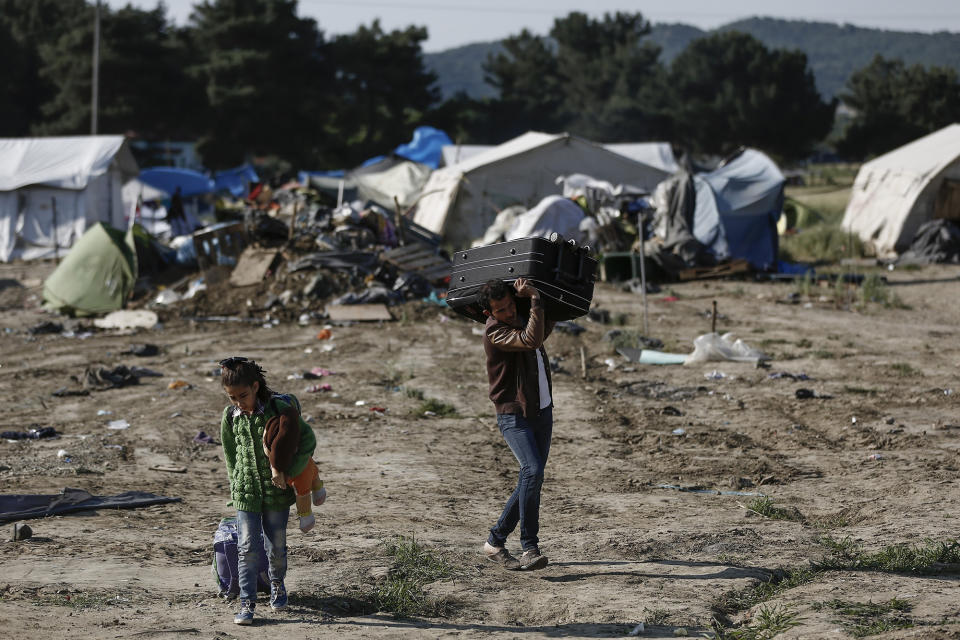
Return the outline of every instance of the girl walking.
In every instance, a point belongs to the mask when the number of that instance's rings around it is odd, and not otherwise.
[[[284,474],[273,476],[269,459],[264,451],[263,438],[267,421],[291,409],[289,398],[274,393],[267,385],[262,368],[255,361],[242,357],[232,357],[221,361],[221,383],[231,403],[222,411],[221,438],[230,486],[230,505],[237,508],[240,608],[234,619],[235,624],[252,625],[257,595],[257,571],[261,541],[268,557],[268,574],[270,578],[270,605],[274,612],[286,608],[288,599],[284,583],[287,567],[286,529],[290,505],[296,501],[294,491],[287,484]],[[310,426],[298,415],[299,443],[291,465],[285,473],[293,478],[306,468],[316,446],[315,436]]]

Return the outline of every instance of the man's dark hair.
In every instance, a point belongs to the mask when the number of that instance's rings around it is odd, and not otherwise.
[[[483,286],[480,292],[480,296],[478,301],[482,309],[487,311],[491,311],[490,300],[499,300],[503,298],[507,295],[513,295],[513,288],[500,279],[493,279],[486,282]]]

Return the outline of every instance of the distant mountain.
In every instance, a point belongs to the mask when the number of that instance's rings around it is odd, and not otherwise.
[[[854,71],[867,65],[877,53],[889,59],[901,59],[908,64],[950,66],[960,71],[960,33],[947,32],[927,33],[891,31],[825,23],[762,18],[750,18],[730,23],[708,32],[685,24],[654,24],[649,39],[662,47],[661,60],[669,64],[692,40],[717,31],[738,31],[750,34],[770,48],[800,49],[805,52],[821,93],[828,99],[841,92],[849,75]],[[438,75],[440,88],[445,98],[462,89],[475,98],[494,96],[496,91],[484,82],[482,66],[488,55],[503,50],[499,41],[468,45],[424,56],[426,65]]]

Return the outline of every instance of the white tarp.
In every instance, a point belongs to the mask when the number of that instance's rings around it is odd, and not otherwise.
[[[514,139],[476,154],[456,164],[433,171],[425,186],[414,216],[415,222],[442,236],[456,247],[468,247],[474,239],[481,237],[503,208],[516,204],[531,207],[547,196],[560,194],[561,188],[556,182],[557,176],[584,173],[609,182],[635,185],[650,191],[670,173],[642,163],[606,149],[601,145],[567,134],[550,134],[539,132],[529,132]]]
[[[906,250],[910,245],[918,228],[933,217],[936,198],[945,179],[960,180],[960,124],[952,124],[938,131],[918,139],[862,165],[857,175],[841,226],[857,234],[862,240],[873,244],[878,254],[887,256]]]
[[[533,208],[517,217],[512,226],[505,235],[505,239],[509,241],[529,237],[542,237],[549,238],[554,231],[567,239],[582,240],[579,227],[585,216],[583,209],[571,200],[554,194],[545,198]]]
[[[123,229],[126,218],[121,189],[125,180],[137,176],[137,165],[122,136],[77,136],[65,137],[0,139],[0,260],[45,258],[65,253],[91,224],[102,222]]]

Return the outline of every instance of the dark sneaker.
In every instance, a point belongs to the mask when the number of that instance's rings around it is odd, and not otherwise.
[[[273,580],[271,583],[270,607],[275,611],[286,609],[288,602],[288,597],[282,580]]]
[[[253,623],[255,603],[248,599],[242,598],[240,601],[240,609],[234,619],[235,624],[242,625],[250,625]]]
[[[484,550],[487,560],[499,565],[508,570],[516,570],[521,569],[520,562],[503,547],[495,547],[487,542],[484,545]]]
[[[540,553],[539,549],[534,548],[524,552],[519,559],[520,570],[534,570],[541,569],[547,566],[548,562],[548,558]]]

